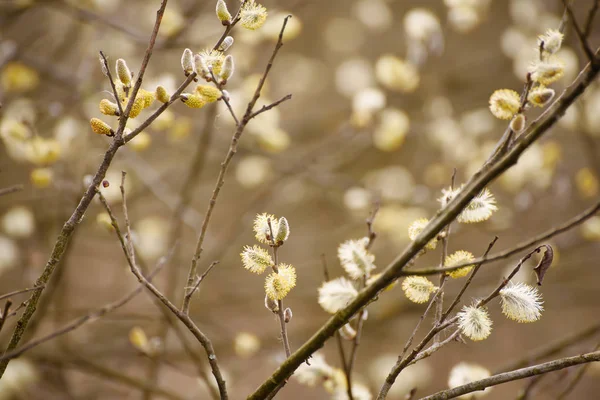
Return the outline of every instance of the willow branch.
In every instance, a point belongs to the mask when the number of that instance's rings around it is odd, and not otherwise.
[[[482,390],[486,388],[509,382],[543,374],[577,365],[589,363],[589,362],[600,361],[600,351],[597,351],[576,356],[564,358],[533,366],[512,371],[491,376],[484,379],[450,389],[439,392],[421,399],[422,400],[445,400],[455,398],[462,395]]]
[[[236,153],[238,144],[246,126],[251,119],[253,109],[260,96],[261,90],[272,67],[275,58],[279,50],[283,45],[283,34],[290,16],[287,16],[284,20],[276,45],[264,72],[258,84],[254,94],[247,106],[246,112],[237,127],[231,141],[230,146],[225,158],[221,164],[221,168],[202,224],[189,271],[186,287],[193,287],[197,271],[197,266],[200,259],[203,248],[202,248],[210,220],[219,196],[221,189],[224,184],[226,174],[232,159]],[[184,301],[182,308],[184,310],[189,310],[189,301],[190,297],[186,297],[188,301]]]
[[[424,247],[430,240],[437,236],[446,225],[453,221],[475,196],[481,192],[487,185],[511,167],[516,164],[521,155],[537,140],[543,136],[560,118],[573,103],[597,77],[600,69],[596,64],[588,64],[578,77],[548,109],[528,127],[522,139],[495,163],[486,165],[473,176],[457,196],[443,209],[438,212],[421,233],[410,245],[387,266],[383,272],[375,281],[360,292],[354,300],[328,320],[315,334],[277,369],[248,399],[253,400],[265,398],[281,382],[291,375],[310,355],[316,351],[340,328],[357,312],[379,294],[383,289],[396,280],[405,267]]]
[[[556,227],[554,227],[542,233],[523,243],[517,245],[516,247],[488,256],[481,257],[467,263],[457,264],[457,266],[441,268],[432,267],[421,269],[413,269],[404,271],[400,273],[401,276],[416,275],[433,275],[442,272],[450,272],[474,264],[485,264],[508,258],[542,242],[546,241],[551,238],[570,230],[584,222],[596,214],[600,208],[600,201],[575,217]]]

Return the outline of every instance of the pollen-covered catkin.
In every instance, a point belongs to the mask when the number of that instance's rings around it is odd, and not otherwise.
[[[108,124],[101,120],[97,118],[92,118],[90,121],[90,125],[94,133],[105,135],[110,135],[114,134],[114,132],[110,126]]]

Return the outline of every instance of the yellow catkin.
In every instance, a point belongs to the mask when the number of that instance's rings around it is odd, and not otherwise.
[[[195,90],[196,94],[202,97],[207,103],[211,103],[216,101],[222,96],[221,91],[217,88],[213,86],[207,85],[198,85]]]
[[[155,96],[157,100],[163,103],[165,103],[169,102],[170,98],[170,97],[166,90],[163,86],[158,86],[156,89]]]
[[[118,104],[114,103],[107,99],[102,99],[100,103],[99,104],[99,108],[102,113],[102,114],[112,116],[118,116],[119,112],[118,111]]]
[[[205,98],[199,95],[195,94],[186,94],[181,97],[185,105],[191,108],[202,108],[205,104],[206,106],[207,102]]]
[[[90,125],[94,133],[105,135],[111,135],[114,133],[112,129],[108,124],[101,120],[97,118],[92,118],[90,121]]]

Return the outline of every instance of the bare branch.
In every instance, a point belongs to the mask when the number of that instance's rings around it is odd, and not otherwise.
[[[38,290],[42,290],[45,286],[39,286],[41,287],[27,288],[13,291],[0,296],[0,301],[18,294],[26,293],[32,291]]]
[[[600,0],[594,0],[594,2],[588,14],[584,30],[584,34],[585,38],[589,38],[589,37],[591,33],[594,19],[597,12],[600,4]]]
[[[567,385],[565,389],[561,392],[557,398],[557,400],[562,400],[566,398],[574,389],[583,377],[590,364],[585,364],[579,368],[575,375],[572,379]],[[600,343],[594,347],[593,351],[597,351],[600,347]]]
[[[512,361],[496,370],[498,373],[512,370],[528,366],[532,363],[540,360],[546,357],[552,356],[557,354],[568,347],[587,339],[600,331],[600,323],[597,323],[591,326],[550,343],[540,348],[534,350],[526,354],[520,359]]]
[[[144,287],[143,285],[138,285],[135,289],[119,300],[101,307],[95,311],[81,317],[68,324],[62,328],[49,334],[41,338],[34,340],[27,344],[17,349],[0,356],[0,360],[7,360],[18,357],[27,351],[37,346],[76,329],[88,322],[96,321],[105,315],[123,306],[140,293]],[[147,279],[152,279],[164,264],[165,263],[160,263],[148,277]]]
[[[1,315],[0,316],[0,331],[1,331],[7,319],[9,312],[9,310],[12,304],[12,302],[10,299],[6,301],[4,308]]]
[[[0,196],[2,196],[16,192],[23,190],[23,186],[22,184],[18,184],[9,187],[0,189]]]
[[[462,395],[482,390],[488,387],[495,386],[504,383],[539,375],[573,366],[596,361],[600,361],[600,351],[596,351],[577,356],[569,357],[540,364],[533,366],[491,376],[487,378],[440,392],[421,398],[421,400],[445,400],[455,398]]]
[[[125,256],[128,262],[131,271],[138,280],[142,284],[171,311],[173,315],[181,321],[201,344],[205,350],[214,377],[217,383],[222,400],[227,400],[228,396],[225,384],[212,343],[208,337],[201,331],[187,314],[181,311],[170,301],[151,283],[142,274],[137,265],[132,262],[132,258],[129,257],[127,244],[120,229],[117,221],[110,207],[102,195],[100,199],[111,219],[112,224]]]
[[[594,53],[589,44],[586,36],[580,27],[576,19],[570,4],[569,4],[567,0],[562,0],[577,36],[581,46],[588,59],[591,64],[597,64],[598,62]]]
[[[288,94],[282,98],[268,105],[265,105],[262,107],[257,111],[251,114],[249,119],[252,119],[264,112],[269,110],[284,102],[285,101],[289,100],[292,98],[292,94]]]

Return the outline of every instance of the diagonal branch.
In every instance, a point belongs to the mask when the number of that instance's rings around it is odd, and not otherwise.
[[[439,392],[421,399],[422,400],[445,400],[482,390],[488,387],[495,386],[504,383],[539,375],[573,366],[596,361],[600,361],[600,351],[597,351],[576,356],[564,358],[533,366],[512,371],[491,376],[487,378],[450,389]]]
[[[439,234],[449,223],[453,221],[475,196],[491,182],[515,164],[523,153],[537,140],[543,136],[550,128],[554,126],[563,114],[597,77],[600,70],[599,66],[595,64],[588,64],[578,77],[544,113],[528,127],[522,139],[495,163],[486,165],[473,176],[461,191],[444,209],[439,211],[415,240],[399,255],[393,260],[376,280],[359,293],[357,297],[343,309],[329,319],[310,339],[293,354],[252,394],[247,399],[252,400],[263,399],[283,381],[289,377],[310,355],[316,351],[340,328],[356,313],[366,305],[386,287],[398,278],[399,274],[405,267],[424,247],[428,242]]]

